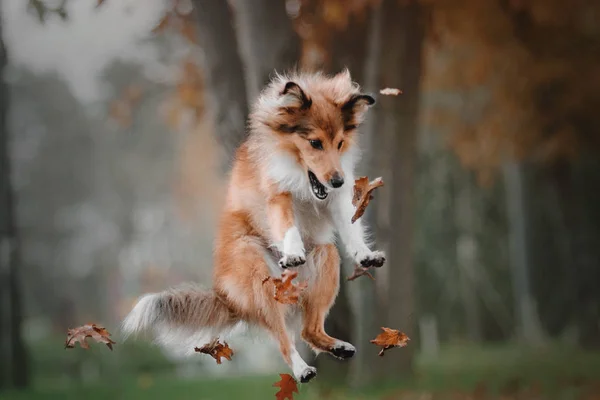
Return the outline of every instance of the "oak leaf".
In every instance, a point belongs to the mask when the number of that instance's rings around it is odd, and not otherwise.
[[[305,282],[295,284],[292,282],[297,276],[299,272],[287,269],[282,274],[281,278],[266,277],[262,282],[263,284],[269,281],[273,282],[275,289],[274,299],[283,304],[295,304],[298,302],[300,293],[309,285]]]
[[[402,90],[395,88],[386,88],[380,90],[380,94],[391,96],[389,95],[397,96],[401,94],[403,94]]]
[[[353,274],[347,278],[347,281],[352,281],[358,278],[358,277],[366,275],[374,281],[375,279],[370,273],[368,268],[362,267],[361,265],[357,264],[355,267]]]
[[[400,331],[384,327],[382,327],[383,332],[379,334],[376,338],[370,341],[372,343],[382,348],[378,355],[383,356],[385,351],[395,347],[406,347],[410,339],[407,335]]]
[[[75,348],[75,343],[79,342],[81,348],[88,349],[89,345],[86,340],[89,337],[100,343],[105,343],[110,350],[114,349],[112,345],[117,343],[110,339],[111,334],[102,326],[91,323],[71,329],[68,329],[68,333],[64,348]]]
[[[364,213],[370,201],[373,197],[371,193],[375,189],[379,187],[384,185],[383,181],[381,177],[379,177],[370,182],[367,177],[362,177],[355,180],[353,197],[352,204],[356,207],[356,211],[351,220],[352,223],[359,219]]]
[[[212,357],[216,360],[217,364],[221,364],[222,363],[221,359],[222,357],[230,361],[231,361],[231,358],[234,354],[233,350],[229,347],[227,342],[220,343],[218,338],[215,339],[199,348],[198,346],[193,349],[197,352],[210,355]]]
[[[299,393],[296,381],[294,379],[291,375],[287,374],[280,374],[281,380],[273,384],[273,387],[278,387],[281,389],[275,394],[276,400],[285,400],[283,399],[293,400],[293,393]]]

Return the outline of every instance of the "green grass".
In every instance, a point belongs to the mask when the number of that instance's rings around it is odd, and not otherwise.
[[[490,396],[501,394],[506,398],[516,398],[516,393],[520,392],[523,399],[535,398],[531,393],[537,392],[536,398],[577,399],[595,383],[600,382],[600,352],[585,352],[574,348],[552,347],[536,350],[505,346],[478,348],[465,346],[445,348],[437,359],[418,358],[415,377],[401,385],[393,383],[359,391],[342,388],[320,394],[318,384],[300,385],[300,394],[295,396],[296,400],[309,400],[325,398],[332,400],[345,399],[367,399],[468,398],[464,395],[485,391]],[[277,373],[267,376],[226,379],[193,379],[185,380],[174,378],[170,370],[157,368],[158,362],[148,355],[141,367],[128,365],[127,373],[121,373],[118,368],[102,378],[102,384],[74,384],[62,385],[47,378],[38,380],[34,388],[24,391],[16,391],[0,394],[1,400],[74,399],[81,400],[118,399],[182,399],[207,400],[230,399],[248,400],[273,399],[277,389],[271,385],[279,379]],[[419,397],[425,392],[431,397]]]

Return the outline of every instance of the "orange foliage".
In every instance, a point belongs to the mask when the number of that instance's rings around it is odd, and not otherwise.
[[[212,341],[204,345],[200,348],[196,347],[193,349],[197,352],[209,355],[215,359],[218,365],[222,363],[221,358],[224,358],[231,361],[231,358],[234,354],[233,350],[229,346],[227,342],[221,343],[219,342],[218,337]]]
[[[403,347],[407,346],[410,339],[406,334],[397,330],[391,329],[386,327],[382,327],[383,332],[379,334],[376,338],[370,341],[372,343],[378,346],[382,347],[378,355],[382,357],[386,351],[392,348],[399,347]]]
[[[365,18],[369,8],[379,5],[382,0],[300,0],[300,8],[298,14],[292,16],[295,28],[302,40],[303,46],[301,60],[301,66],[309,68],[326,65],[330,62],[330,48],[335,32],[347,30],[351,17]]]
[[[294,379],[291,375],[287,374],[280,374],[281,380],[273,384],[273,387],[279,387],[280,389],[275,396],[277,400],[283,400],[287,399],[289,400],[293,400],[293,393],[299,393],[296,381]]]
[[[298,303],[300,293],[309,285],[305,282],[294,284],[292,281],[298,276],[298,272],[293,270],[287,269],[282,274],[281,278],[266,277],[262,283],[264,284],[270,281],[274,284],[275,291],[274,294],[274,299],[283,304],[294,304]]]
[[[516,0],[504,1],[458,0],[421,0],[428,5],[431,12],[429,35],[426,46],[426,69],[424,87],[435,95],[436,91],[453,92],[460,96],[453,106],[438,106],[435,112],[438,116],[430,116],[430,121],[447,129],[450,136],[449,142],[464,166],[479,171],[481,183],[487,182],[506,157],[526,157],[549,162],[559,159],[570,159],[576,156],[582,148],[599,147],[600,139],[592,132],[598,132],[599,124],[592,119],[600,99],[600,75],[595,70],[600,61],[600,31],[599,27],[600,3],[580,0],[569,3],[559,0]]]
[[[71,329],[68,329],[68,335],[65,344],[65,348],[75,348],[75,343],[79,342],[81,348],[88,349],[89,345],[86,339],[91,338],[100,343],[106,344],[109,349],[112,350],[115,343],[110,337],[111,335],[104,327],[91,323]]]

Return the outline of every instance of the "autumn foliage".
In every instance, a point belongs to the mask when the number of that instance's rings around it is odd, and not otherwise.
[[[104,343],[111,351],[113,348],[113,344],[117,343],[110,339],[111,334],[102,326],[91,323],[68,330],[67,338],[65,342],[65,348],[74,348],[76,343],[79,342],[81,348],[88,349],[89,345],[86,339],[91,338],[99,343]]]
[[[274,299],[283,304],[296,304],[299,299],[300,293],[308,286],[306,282],[298,283],[293,283],[293,281],[297,276],[299,272],[287,269],[283,272],[281,278],[268,277],[263,280],[263,284],[270,282],[274,285]]]
[[[370,341],[372,343],[383,348],[379,351],[379,356],[384,356],[385,351],[395,347],[405,347],[410,339],[407,335],[400,331],[384,327],[382,327],[383,332],[379,334],[376,338]]]
[[[298,393],[297,383],[291,375],[287,374],[280,374],[281,380],[273,384],[274,387],[279,387],[280,389],[275,396],[277,400],[284,400],[286,399],[293,400],[293,393]]]
[[[209,355],[215,359],[217,364],[222,364],[221,358],[224,358],[230,361],[234,353],[232,349],[229,346],[227,342],[220,343],[217,337],[214,340],[207,344],[206,344],[199,348],[195,346],[195,352],[201,353]]]
[[[467,0],[450,1],[440,0],[423,1],[430,9],[429,32],[426,42],[426,70],[424,76],[424,88],[433,94],[437,92],[452,92],[461,95],[461,101],[452,105],[440,104],[427,116],[428,121],[445,131],[450,145],[456,152],[463,166],[476,171],[481,183],[489,183],[505,159],[513,157],[547,163],[563,160],[570,160],[583,151],[596,151],[600,149],[599,123],[597,118],[592,118],[600,101],[600,77],[596,67],[600,61],[600,33],[597,22],[594,26],[585,20],[590,15],[599,15],[600,3],[591,1],[527,0],[493,1]]]
[[[379,177],[370,182],[367,177],[362,177],[355,180],[354,191],[352,203],[356,208],[355,213],[352,218],[351,222],[353,223],[361,217],[364,213],[371,199],[373,198],[372,193],[375,189],[384,185],[383,180]]]

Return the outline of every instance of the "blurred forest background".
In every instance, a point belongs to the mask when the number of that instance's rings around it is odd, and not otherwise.
[[[128,398],[243,399],[273,398],[278,373],[288,372],[274,346],[265,340],[242,337],[230,344],[237,354],[221,366],[205,355],[181,361],[143,341],[121,343],[117,325],[140,294],[190,280],[210,285],[212,240],[233,150],[244,138],[248,108],[272,73],[296,66],[335,73],[347,65],[354,79],[373,94],[386,87],[402,89],[402,96],[380,96],[360,134],[365,153],[358,174],[383,177],[387,185],[378,191],[366,215],[379,248],[387,252],[389,261],[371,280],[344,281],[354,266],[344,262],[341,293],[327,323],[331,334],[358,346],[356,358],[345,364],[320,355],[318,379],[301,387],[298,398],[473,398],[600,398],[600,69],[600,2],[591,0],[426,0],[1,0],[1,64],[3,79],[0,91],[0,399]],[[97,322],[113,332],[117,344],[113,353],[98,345],[87,351],[62,349],[67,328]],[[412,338],[408,347],[387,352],[382,359],[370,342],[383,326],[401,329]]]

